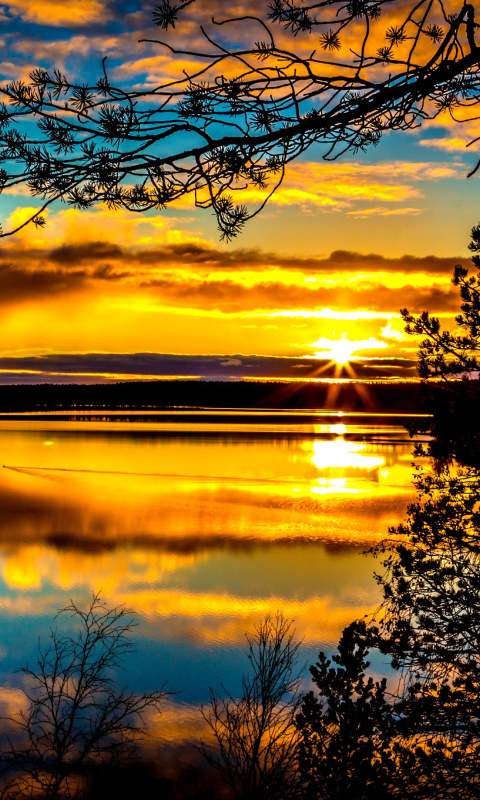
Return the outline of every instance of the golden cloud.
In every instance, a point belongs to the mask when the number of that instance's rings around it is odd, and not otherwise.
[[[299,600],[276,596],[247,598],[224,594],[203,594],[166,590],[155,592],[148,591],[122,594],[121,599],[141,617],[162,626],[164,631],[168,623],[164,620],[170,619],[175,626],[175,630],[188,640],[204,644],[214,642],[239,645],[245,641],[245,631],[250,630],[268,614],[275,615],[280,608],[286,617],[294,619],[297,634],[308,645],[315,645],[319,642],[336,641],[344,627],[351,622],[352,618],[374,613],[378,601],[375,590],[368,597],[361,592],[352,602],[352,597],[344,606],[341,600],[330,597],[311,597],[305,600]],[[112,602],[119,602],[119,597],[111,597]]]
[[[392,208],[378,207],[370,208],[358,209],[354,211],[348,211],[346,215],[351,215],[358,219],[365,218],[371,216],[401,216],[406,215],[411,216],[415,216],[422,213],[422,209],[413,207]]]
[[[295,204],[302,205],[312,205],[335,209],[348,207],[359,201],[378,201],[390,203],[404,203],[408,200],[422,198],[424,193],[414,184],[423,181],[434,181],[459,176],[463,168],[459,165],[441,164],[431,164],[427,162],[413,163],[395,161],[372,164],[348,161],[334,163],[301,161],[289,165],[283,183],[272,196],[269,202],[273,205],[284,206]],[[257,189],[247,188],[242,190],[242,201],[249,203],[261,202],[265,197],[265,193]],[[421,213],[421,209],[408,207],[395,211],[372,209],[364,213],[388,215],[394,213]]]
[[[212,247],[212,243],[199,236],[176,227],[178,221],[174,218],[158,215],[141,216],[125,210],[114,211],[101,207],[93,211],[80,211],[76,209],[64,209],[54,212],[50,211],[42,212],[47,220],[46,228],[35,228],[28,224],[15,235],[15,247],[42,248],[49,249],[67,242],[69,246],[80,245],[91,240],[92,230],[102,231],[102,238],[115,242],[115,246],[136,247],[148,246],[154,244],[174,245],[188,243]],[[5,228],[12,229],[25,224],[39,209],[29,206],[21,206],[13,210],[7,220]]]
[[[68,591],[77,586],[84,584],[88,574],[88,583],[93,586],[101,586],[106,593],[118,592],[122,586],[133,583],[150,584],[160,583],[174,572],[192,567],[205,556],[200,552],[187,554],[125,549],[117,550],[112,553],[83,554],[81,558],[74,552],[63,552],[39,545],[26,545],[12,552],[7,552],[1,566],[1,574],[8,587],[19,590],[38,589],[46,582],[52,583],[64,591]]]
[[[83,25],[91,25],[104,23],[109,20],[111,16],[107,7],[108,3],[101,0],[69,0],[67,4],[53,0],[4,0],[3,4],[11,14],[19,15],[22,20],[41,25],[72,27]]]

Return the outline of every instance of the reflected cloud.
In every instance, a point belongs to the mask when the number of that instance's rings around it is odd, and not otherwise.
[[[132,549],[122,549],[111,552],[88,555],[72,551],[64,552],[41,544],[17,548],[13,553],[7,553],[0,561],[0,571],[5,584],[11,589],[30,590],[43,588],[47,584],[53,585],[65,592],[79,586],[101,587],[107,593],[118,591],[122,586],[131,584],[142,585],[161,584],[173,573],[193,567],[205,555],[199,552],[192,554],[164,553],[153,550]]]
[[[331,643],[336,642],[343,628],[354,619],[373,613],[378,604],[379,598],[376,588],[366,593],[357,587],[357,593],[337,596],[313,597],[302,600],[281,596],[259,597],[242,597],[226,594],[181,592],[177,591],[139,592],[122,594],[122,600],[144,620],[143,629],[151,633],[155,630],[163,636],[171,634],[180,639],[211,647],[242,645],[245,640],[245,631],[250,630],[268,614],[275,615],[280,609],[286,617],[294,619],[297,633],[306,645],[315,645],[320,642]],[[112,601],[119,601],[114,595]]]
[[[30,429],[0,430],[0,451],[20,468],[0,470],[0,609],[9,641],[3,669],[12,669],[12,659],[21,657],[70,596],[82,606],[100,589],[109,606],[124,604],[137,614],[141,624],[136,645],[146,671],[133,677],[142,688],[158,668],[176,689],[183,682],[194,702],[205,697],[204,683],[216,683],[210,669],[222,680],[230,662],[245,646],[245,633],[267,615],[281,611],[293,620],[305,647],[333,647],[342,629],[353,620],[376,610],[380,592],[372,579],[373,561],[361,551],[385,536],[388,526],[401,520],[413,492],[410,486],[410,442],[401,441],[402,429],[385,423],[369,428],[360,417],[355,426],[337,416],[328,418],[318,434],[308,419],[289,434],[270,436],[234,431],[213,437],[207,435],[208,422],[193,436],[186,421],[183,433],[148,430],[143,422],[105,423],[105,429],[63,430],[50,420],[48,434],[40,420]],[[199,724],[191,707],[179,708],[177,719],[173,703],[152,726],[162,740],[175,744],[191,741]],[[204,673],[196,684],[197,658]]]
[[[295,619],[297,632],[307,644],[336,641],[341,631],[352,619],[372,613],[378,604],[377,589],[370,585],[371,581],[345,573],[345,584],[336,592],[328,592],[322,596],[310,596],[303,599],[293,596],[272,595],[242,596],[226,592],[196,591],[156,587],[143,589],[141,579],[135,587],[135,577],[130,572],[130,581],[112,580],[112,575],[101,575],[98,569],[89,574],[77,575],[78,583],[74,588],[72,575],[68,587],[56,582],[52,590],[34,595],[0,596],[0,609],[5,616],[31,618],[55,613],[64,601],[66,591],[81,587],[85,597],[101,588],[107,602],[116,605],[125,604],[142,619],[142,635],[155,640],[159,638],[193,642],[202,647],[238,646],[243,644],[245,631],[250,629],[268,614],[274,615],[279,609],[288,617]],[[15,573],[17,584],[12,587],[23,592],[28,588],[34,590],[41,588],[35,583],[30,587]],[[51,586],[59,576],[52,570],[47,583]],[[269,587],[259,585],[260,592]],[[285,570],[289,561],[285,558]]]
[[[136,567],[139,578],[150,571],[156,578],[171,571],[165,559],[168,551],[201,559],[207,551],[221,547],[247,547],[296,540],[332,544],[369,545],[385,535],[388,526],[399,522],[412,495],[410,459],[411,443],[394,440],[389,444],[389,430],[397,437],[396,428],[378,426],[379,443],[346,439],[349,430],[364,438],[364,427],[339,424],[308,425],[309,439],[299,436],[300,427],[280,438],[239,438],[235,428],[223,436],[202,438],[200,421],[198,436],[145,434],[145,423],[120,423],[115,437],[87,422],[75,433],[65,431],[52,420],[47,440],[44,431],[34,431],[35,422],[14,423],[21,426],[32,425],[32,430],[0,431],[0,448],[17,467],[0,471],[0,542],[4,543],[8,563],[4,577],[9,586],[38,586],[61,567],[43,561],[39,550],[24,560],[15,556],[21,546],[37,547],[44,543],[61,548],[65,565],[68,552],[77,553],[78,567],[73,556],[61,579],[57,576],[54,581],[65,588],[76,584],[80,576],[96,570],[108,581],[112,566],[121,575],[131,568],[119,550],[139,548],[151,552],[148,566]],[[337,434],[334,440],[322,437]]]
[[[213,735],[211,730],[202,715],[201,706],[166,700],[162,705],[161,714],[149,712],[146,717],[146,725],[148,734],[155,744],[169,744],[177,747],[201,740],[207,744],[214,743]],[[149,743],[148,741],[142,746],[148,751]]]
[[[22,709],[26,709],[27,704],[25,696],[21,689],[4,686],[0,686],[0,714],[4,725],[13,717],[17,715]]]

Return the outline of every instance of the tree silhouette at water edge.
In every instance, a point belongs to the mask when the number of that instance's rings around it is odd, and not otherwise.
[[[97,593],[85,611],[72,601],[57,616],[72,616],[76,628],[72,634],[61,632],[56,626],[51,629],[48,643],[44,647],[39,643],[37,663],[21,668],[26,687],[22,690],[26,706],[8,721],[12,732],[0,758],[3,775],[8,778],[0,796],[5,800],[21,800],[38,796],[47,800],[76,797],[86,792],[89,772],[100,767],[111,768],[125,764],[136,754],[138,740],[143,736],[146,714],[150,711],[161,712],[163,702],[170,693],[164,688],[141,696],[117,686],[116,677],[124,658],[134,648],[130,637],[136,624],[130,611],[125,606],[109,607]]]

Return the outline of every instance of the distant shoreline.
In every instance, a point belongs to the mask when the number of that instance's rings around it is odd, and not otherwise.
[[[301,410],[412,414],[425,413],[421,398],[420,384],[410,381],[333,383],[329,382],[241,381],[164,380],[154,381],[148,380],[101,384],[16,384],[0,386],[0,413],[64,411],[151,411],[242,409],[261,410]]]

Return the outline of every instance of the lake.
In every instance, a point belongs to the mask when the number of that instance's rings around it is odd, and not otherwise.
[[[136,653],[127,660],[125,681],[135,691],[153,690],[165,682],[177,692],[157,726],[160,738],[173,742],[186,741],[201,729],[198,706],[208,700],[208,687],[224,684],[235,694],[244,666],[245,632],[268,613],[279,611],[294,619],[305,661],[312,664],[320,649],[332,651],[345,624],[375,610],[381,598],[372,573],[382,565],[364,552],[387,535],[388,527],[401,521],[415,493],[411,484],[412,443],[401,418],[309,412],[220,411],[0,415],[0,487],[2,511],[0,522],[0,604],[3,622],[0,637],[0,700],[7,709],[15,703],[21,678],[13,672],[35,656],[39,638],[47,637],[54,613],[71,599],[86,606],[93,591],[101,591],[109,605],[125,603],[136,613],[139,624],[135,632]],[[388,667],[373,656],[374,668],[382,673]]]

